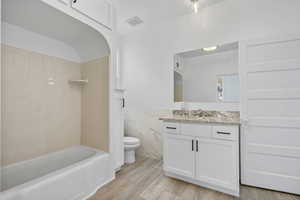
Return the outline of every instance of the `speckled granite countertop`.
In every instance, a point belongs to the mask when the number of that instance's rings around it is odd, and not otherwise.
[[[189,111],[181,110],[173,110],[171,114],[166,115],[159,118],[159,120],[168,121],[183,122],[187,122],[208,123],[216,123],[220,124],[239,125],[240,123],[240,113],[235,111],[228,111],[224,112],[214,111],[194,110]]]

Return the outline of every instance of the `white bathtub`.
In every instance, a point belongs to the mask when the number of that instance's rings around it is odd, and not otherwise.
[[[110,157],[108,153],[103,152],[90,148],[82,146],[65,149],[64,151],[52,153],[27,161],[20,162],[6,167],[2,169],[2,192],[0,194],[0,200],[85,200],[96,192],[100,187],[109,182],[114,178],[114,171],[111,166]]]

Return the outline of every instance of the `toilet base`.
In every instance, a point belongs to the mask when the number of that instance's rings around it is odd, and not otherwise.
[[[123,153],[125,153],[124,157],[124,161],[126,164],[130,164],[134,163],[136,159],[135,158],[135,150],[127,150]]]

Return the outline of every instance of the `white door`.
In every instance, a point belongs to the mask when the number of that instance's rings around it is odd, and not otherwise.
[[[198,149],[196,149],[196,179],[203,182],[233,190],[235,191],[239,191],[239,172],[238,168],[239,164],[238,159],[238,146],[236,142],[222,140],[210,139],[198,139]]]
[[[195,158],[195,150],[193,145],[194,141],[193,137],[186,136],[182,136],[169,134],[165,134],[164,137],[164,170],[168,172],[175,173],[184,176],[192,178],[194,178]]]
[[[114,94],[114,99],[112,100],[114,104],[113,111],[112,109],[113,115],[113,125],[112,123],[113,129],[113,134],[114,132],[113,139],[114,143],[112,147],[111,148],[113,149],[115,157],[115,169],[119,171],[124,164],[124,110],[125,108],[124,95],[123,91],[115,91]]]
[[[242,118],[245,122],[242,126],[242,183],[244,184],[292,193],[300,194],[300,36],[282,38],[271,38],[260,40],[241,42],[240,59],[241,64]]]
[[[72,8],[76,9],[76,10],[92,19],[101,24],[109,28],[111,28],[112,20],[112,6],[110,2],[106,0],[72,0]]]

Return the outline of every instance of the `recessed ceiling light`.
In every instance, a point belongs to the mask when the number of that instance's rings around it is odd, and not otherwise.
[[[199,7],[199,0],[191,0],[192,5],[193,7],[194,13],[198,13]]]
[[[206,52],[210,51],[214,51],[219,47],[217,46],[210,46],[212,47],[207,47],[201,49],[204,51],[208,51]]]

